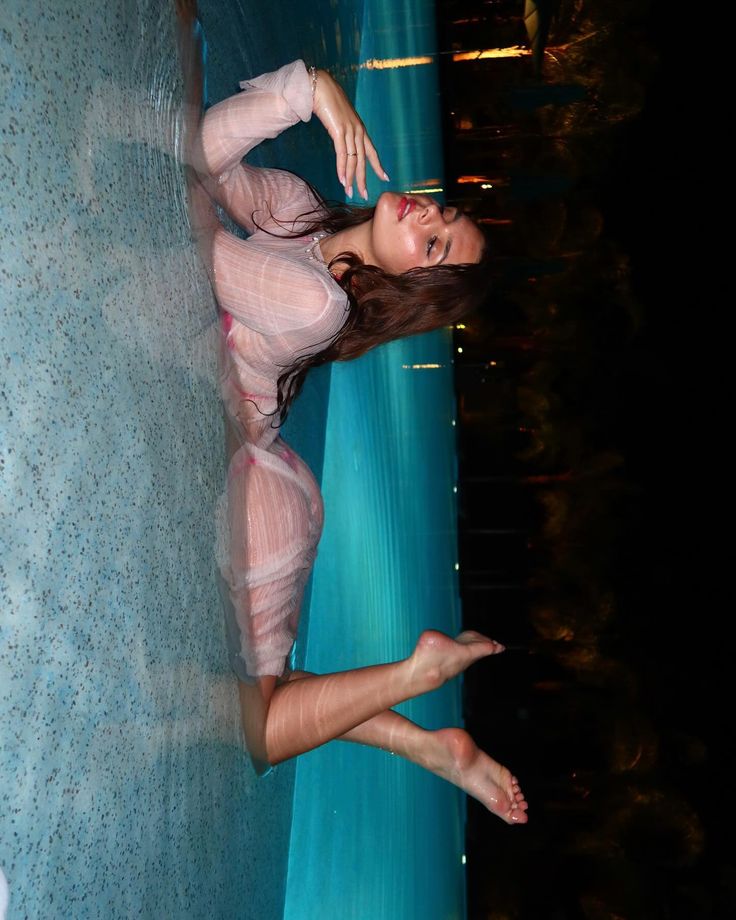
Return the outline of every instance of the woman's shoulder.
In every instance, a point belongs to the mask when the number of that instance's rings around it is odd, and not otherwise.
[[[316,327],[327,336],[337,332],[347,318],[348,300],[347,295],[329,271],[318,250],[320,234],[292,237],[276,236],[264,230],[257,230],[248,240],[248,245],[257,248],[267,260],[267,271],[271,278],[270,300],[281,331],[287,332]]]
[[[327,340],[336,334],[347,319],[349,304],[347,295],[329,271],[324,261],[305,255],[296,257],[302,268],[301,273],[305,283],[304,312],[305,326],[309,326],[313,331],[319,333],[318,341]]]

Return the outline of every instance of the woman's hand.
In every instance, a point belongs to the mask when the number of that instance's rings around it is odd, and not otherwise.
[[[313,111],[323,124],[335,145],[336,157],[337,175],[349,198],[352,198],[352,185],[355,178],[360,194],[367,199],[366,176],[366,158],[379,178],[388,181],[388,177],[381,164],[379,158],[362,121],[339,84],[325,70],[318,70],[314,95]]]

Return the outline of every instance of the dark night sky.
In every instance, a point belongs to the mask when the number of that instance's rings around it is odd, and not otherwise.
[[[633,289],[643,304],[646,325],[637,343],[620,409],[626,414],[625,451],[630,475],[644,486],[636,526],[632,531],[633,549],[642,564],[631,594],[639,600],[636,632],[642,681],[659,719],[702,738],[710,749],[701,776],[702,788],[683,789],[705,820],[709,849],[707,853],[716,885],[726,850],[733,856],[730,825],[734,812],[732,775],[735,765],[727,704],[732,654],[725,633],[733,604],[723,597],[726,539],[716,530],[729,525],[725,504],[730,487],[728,454],[722,443],[729,413],[719,406],[723,398],[721,350],[725,345],[723,281],[712,245],[720,196],[709,180],[718,168],[713,155],[720,140],[711,127],[710,96],[701,84],[701,62],[688,57],[686,37],[663,34],[658,37],[662,63],[640,118],[623,136],[604,205],[608,228],[631,257]]]
[[[724,609],[717,600],[720,571],[718,546],[721,542],[711,521],[711,507],[723,501],[729,465],[720,445],[723,416],[718,423],[714,410],[718,399],[718,350],[723,338],[714,317],[725,308],[723,294],[714,290],[707,215],[715,202],[704,201],[704,171],[708,171],[708,140],[685,114],[683,102],[693,84],[678,58],[679,52],[665,43],[660,70],[651,85],[645,109],[631,128],[622,134],[603,204],[607,229],[630,255],[634,293],[642,301],[645,324],[633,347],[620,404],[629,473],[643,484],[639,541],[642,557],[652,559],[649,575],[643,572],[643,590],[649,590],[658,609],[651,611],[650,650],[676,684],[671,691],[683,694],[683,705],[699,718],[716,703],[718,682],[725,681],[725,669],[716,674],[712,664],[727,652],[723,637]],[[688,675],[708,673],[707,686],[689,686]]]
[[[661,64],[651,82],[642,114],[621,134],[610,173],[604,178],[602,203],[607,231],[630,256],[633,290],[643,306],[644,326],[633,342],[621,380],[618,413],[627,477],[642,487],[637,510],[627,529],[629,569],[627,573],[628,641],[633,642],[643,693],[657,721],[704,739],[709,753],[700,773],[689,776],[693,787],[680,789],[699,811],[707,832],[706,864],[715,884],[722,882],[720,864],[733,861],[730,823],[735,812],[732,777],[735,766],[727,702],[732,654],[725,636],[733,603],[724,598],[727,539],[718,531],[729,524],[725,505],[730,487],[729,453],[722,444],[730,413],[724,407],[722,350],[726,345],[724,275],[713,246],[721,193],[715,181],[719,138],[713,127],[711,86],[706,88],[702,60],[688,52],[687,22],[675,29],[662,28],[668,11],[663,5],[653,7],[649,25],[653,46],[658,48]]]
[[[716,243],[729,173],[721,168],[723,139],[715,126],[724,119],[713,93],[718,86],[719,54],[694,51],[694,41],[704,42],[702,31],[686,21],[667,27],[672,10],[662,3],[652,5],[646,28],[661,61],[649,84],[643,112],[620,133],[609,170],[601,178],[599,202],[605,219],[605,234],[615,239],[630,259],[632,289],[642,306],[643,325],[626,350],[624,367],[618,368],[613,412],[613,443],[625,453],[625,476],[639,491],[626,523],[617,598],[624,621],[619,640],[630,645],[630,661],[640,683],[639,697],[657,727],[702,739],[708,749],[704,763],[684,769],[668,765],[665,750],[662,774],[698,812],[706,831],[706,848],[699,870],[704,885],[732,889],[735,858],[731,824],[736,811],[732,778],[736,765],[728,699],[733,656],[726,635],[733,603],[725,592],[725,574],[734,563],[726,556],[729,526],[730,454],[724,442],[731,426],[726,398],[724,349],[728,346],[729,260]]]

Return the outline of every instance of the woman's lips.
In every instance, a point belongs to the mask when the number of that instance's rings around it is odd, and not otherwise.
[[[415,199],[410,199],[403,195],[399,202],[398,213],[398,219],[400,221],[413,210],[416,204]]]

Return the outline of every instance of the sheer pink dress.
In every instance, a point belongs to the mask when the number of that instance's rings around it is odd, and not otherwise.
[[[322,498],[312,472],[279,436],[278,415],[274,415],[278,376],[299,356],[319,351],[336,335],[347,317],[347,296],[328,271],[319,248],[319,235],[286,238],[269,235],[300,230],[299,216],[315,207],[316,202],[305,182],[285,171],[255,168],[241,163],[241,158],[264,138],[273,137],[300,120],[309,121],[312,111],[311,79],[301,60],[241,84],[245,91],[210,108],[203,119],[201,138],[207,171],[218,178],[216,198],[234,220],[252,235],[244,241],[220,227],[213,236],[213,285],[221,311],[222,346],[221,391],[227,413],[240,445],[230,460],[227,489],[218,506],[218,563],[227,587],[228,622],[231,662],[240,679],[282,675],[294,642],[304,588],[313,564],[323,521]]]

